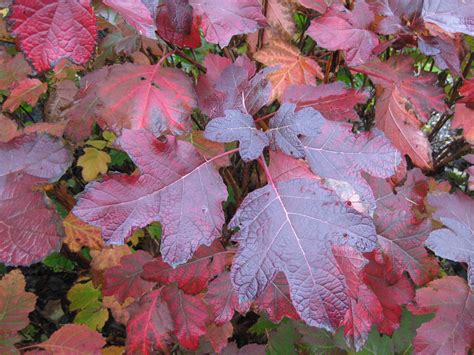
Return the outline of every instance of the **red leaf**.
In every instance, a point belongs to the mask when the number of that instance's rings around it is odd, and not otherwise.
[[[130,319],[127,324],[127,337],[126,348],[128,353],[133,354],[141,354],[146,355],[153,354],[158,350],[165,351],[170,338],[169,333],[174,330],[174,325],[168,305],[163,299],[162,294],[162,288],[151,292],[144,296],[140,300],[129,307],[130,315]]]
[[[217,142],[228,142],[239,141],[239,151],[241,156],[244,161],[248,161],[256,159],[262,154],[263,150],[269,143],[269,138],[265,133],[257,128],[251,115],[242,113],[241,111],[233,110],[225,110],[225,117],[219,117],[212,120],[206,125],[205,136],[206,138]]]
[[[349,305],[343,277],[334,266],[335,261],[328,249],[332,245],[351,245],[362,251],[371,251],[376,245],[376,234],[371,219],[358,213],[341,202],[336,194],[313,180],[298,179],[269,185],[252,192],[245,199],[228,227],[240,229],[233,239],[241,244],[232,267],[232,278],[239,297],[249,300],[259,296],[280,270],[284,273],[290,286],[292,302],[301,318],[310,325],[333,329],[337,328],[343,320]]]
[[[46,205],[43,193],[34,189],[35,185],[45,184],[49,181],[54,181],[62,175],[71,163],[71,156],[60,141],[44,135],[33,134],[17,137],[6,143],[0,143],[0,236],[0,261],[9,265],[29,265],[42,259],[51,252],[60,246],[61,236],[58,232],[58,219],[54,210]]]
[[[18,37],[22,49],[37,71],[41,72],[49,69],[61,59],[66,58],[70,59],[77,64],[84,64],[89,60],[95,48],[96,40],[96,21],[93,9],[88,0],[72,0],[68,1],[52,0],[35,1],[31,0],[16,0],[12,6],[11,13],[9,19],[12,24],[12,33]]]
[[[150,38],[156,38],[155,31],[156,31],[155,20],[156,11],[159,0],[129,0],[125,1],[121,0],[103,0],[104,4],[111,7],[116,11],[132,26],[141,34]]]
[[[448,276],[441,279],[432,281],[424,288],[417,290],[414,305],[410,305],[409,310],[415,314],[427,314],[435,312],[435,317],[430,321],[422,325],[417,330],[417,334],[414,340],[414,347],[416,352],[422,354],[467,354],[469,349],[474,346],[474,325],[473,321],[474,307],[474,295],[462,278],[455,276]]]
[[[128,297],[139,298],[148,291],[150,291],[154,285],[154,283],[146,281],[141,278],[144,265],[152,260],[151,255],[143,251],[139,250],[133,254],[124,256],[120,259],[120,265],[106,270],[104,274],[104,282],[102,291],[105,296],[114,296],[122,304]]]
[[[321,128],[322,133],[314,137],[306,137],[302,138],[307,160],[312,170],[319,176],[346,182],[352,185],[362,200],[370,205],[374,204],[373,194],[367,182],[361,175],[362,170],[374,176],[381,177],[389,177],[394,174],[401,160],[398,152],[380,131],[364,132],[357,134],[352,134],[352,125],[338,122],[327,121]]]
[[[212,323],[207,327],[206,333],[206,337],[210,342],[213,349],[216,353],[221,353],[223,349],[228,345],[228,339],[232,337],[233,332],[233,328],[232,323],[228,322],[220,326],[218,326]]]
[[[290,291],[288,283],[283,273],[278,273],[274,279],[267,286],[261,295],[257,298],[255,303],[259,308],[267,313],[269,319],[274,323],[278,323],[285,317],[292,319],[300,319],[292,303],[290,296]]]
[[[274,182],[281,182],[299,178],[314,179],[319,179],[315,174],[311,172],[307,163],[302,160],[298,160],[279,152],[271,151],[270,154],[270,163],[269,170]]]
[[[431,222],[419,219],[424,208],[424,200],[428,191],[427,178],[417,169],[409,172],[405,185],[395,191],[387,181],[380,179],[370,179],[370,184],[376,196],[377,207],[374,220],[377,228],[379,243],[384,253],[390,259],[386,269],[396,280],[400,279],[404,271],[408,272],[416,285],[421,286],[432,280],[437,275],[439,267],[436,259],[429,255],[424,247],[424,243],[432,229]]]
[[[245,302],[239,303],[238,297],[231,282],[230,273],[226,272],[223,272],[214,280],[209,284],[208,291],[204,297],[205,301],[209,304],[213,312],[214,322],[219,325],[228,322],[233,318],[234,310],[240,313],[246,313],[250,306],[250,302]]]
[[[469,285],[474,288],[474,250],[473,246],[474,230],[474,202],[471,197],[459,192],[454,194],[438,193],[429,195],[428,199],[428,203],[436,209],[433,218],[442,222],[445,228],[440,229],[432,232],[426,242],[426,246],[435,252],[438,256],[452,260],[467,263],[469,267],[468,274]]]
[[[3,104],[3,110],[12,112],[20,106],[22,102],[25,102],[32,106],[35,106],[39,98],[42,94],[46,93],[48,87],[46,83],[44,83],[37,79],[23,79],[23,80],[16,82],[13,87],[11,93],[8,98]]]
[[[87,223],[101,227],[104,239],[110,243],[121,244],[130,236],[134,229],[143,227],[154,221],[160,221],[163,226],[163,238],[161,249],[164,261],[176,265],[186,262],[201,245],[210,245],[214,239],[220,237],[220,229],[225,220],[221,204],[226,199],[227,191],[217,171],[215,171],[211,160],[205,161],[188,142],[178,141],[172,136],[167,136],[167,142],[161,142],[148,132],[125,130],[118,143],[130,156],[141,171],[140,175],[113,174],[101,182],[89,183],[72,212]]]
[[[368,93],[364,91],[358,91],[346,88],[343,82],[336,82],[329,84],[323,84],[318,86],[308,85],[294,85],[289,87],[284,93],[282,101],[296,104],[298,109],[307,107],[311,107],[318,111],[327,119],[335,121],[358,120],[359,117],[353,108],[357,104],[366,102],[368,97]]]
[[[383,315],[377,324],[379,332],[392,336],[394,330],[399,328],[402,312],[401,306],[407,304],[412,301],[415,295],[415,291],[413,285],[405,275],[402,275],[398,278],[394,279],[391,271],[392,267],[389,259],[383,256],[378,260],[372,256],[368,265],[364,268],[364,281],[376,295],[383,309]],[[370,254],[378,253],[376,252]]]
[[[261,5],[258,0],[189,0],[189,4],[193,7],[196,15],[202,17],[202,25],[204,34],[207,41],[213,43],[217,43],[222,48],[228,45],[233,35],[243,34],[253,32],[267,24],[265,17],[262,13]]]
[[[98,355],[102,354],[101,350],[106,342],[100,333],[92,330],[85,325],[73,324],[66,324],[54,333],[51,336],[48,340],[35,346],[42,348],[55,354],[85,354]]]
[[[200,20],[198,17],[193,17],[193,10],[188,0],[166,0],[158,7],[157,16],[157,29],[158,35],[170,43],[183,47],[196,48],[200,46],[201,42],[200,34],[199,30]]]
[[[459,90],[460,95],[464,97],[458,102],[467,103],[474,101],[474,78],[470,78],[472,79],[465,80],[463,84]]]
[[[421,15],[424,21],[436,24],[448,32],[460,32],[474,37],[474,25],[471,20],[474,16],[474,4],[471,2],[466,2],[462,0],[443,1],[441,0],[424,0],[423,5],[422,13]]]
[[[11,271],[0,280],[0,339],[3,339],[8,333],[15,333],[24,328],[29,324],[28,314],[34,310],[37,297],[32,293],[25,291],[26,282],[24,277],[19,269]]]
[[[209,247],[204,245],[199,248],[193,256],[187,263],[180,265],[175,268],[164,262],[162,257],[158,257],[144,265],[143,270],[142,277],[146,280],[158,282],[164,285],[170,284],[176,282],[178,287],[189,294],[196,294],[206,288],[210,279],[223,272],[227,263],[227,259],[230,253],[224,249],[219,241],[214,241]]]
[[[381,34],[388,35],[395,34],[405,29],[404,23],[405,23],[404,19],[408,19],[411,23],[415,22],[414,16],[420,14],[423,2],[423,0],[403,0],[399,1],[381,0],[376,0],[369,3],[374,12],[383,16],[377,27],[377,32]]]
[[[436,75],[424,72],[418,76],[413,76],[413,59],[407,56],[392,57],[386,62],[375,61],[358,68],[370,77],[373,82],[383,88],[383,92],[378,98],[376,106],[376,126],[381,129],[401,152],[410,156],[414,164],[422,168],[431,168],[432,162],[429,142],[421,130],[422,123],[426,123],[432,110],[444,111],[446,107],[443,100],[444,94],[442,89],[433,85],[436,80]]]
[[[268,103],[271,92],[271,85],[265,77],[270,70],[263,70],[256,74],[256,68],[255,63],[251,62],[246,56],[241,56],[233,63],[228,59],[210,53],[205,59],[204,63],[208,71],[205,75],[200,76],[198,82],[196,90],[198,95],[199,105],[203,112],[211,118],[219,117],[224,115],[225,110],[237,110],[254,115],[262,107]]]
[[[180,345],[190,350],[196,350],[199,345],[199,336],[206,334],[206,327],[209,317],[209,312],[206,304],[201,299],[196,296],[187,295],[177,288],[173,286],[169,286],[162,289],[162,297],[167,302],[174,325],[174,333],[177,338]]]
[[[366,62],[372,58],[372,51],[379,43],[377,35],[368,29],[371,23],[374,19],[374,15],[369,7],[364,0],[360,0],[356,2],[353,12],[347,10],[344,6],[337,4],[333,4],[325,14],[321,17],[313,20],[307,32],[313,39],[317,41],[319,46],[323,47],[330,50],[344,50],[346,55],[346,61],[349,66],[356,66]]]
[[[32,69],[25,60],[22,53],[18,53],[13,57],[2,63],[0,63],[0,90],[6,90],[12,87],[15,82],[25,79],[32,73]]]
[[[474,119],[473,121],[474,113],[474,109],[471,109],[467,104],[457,103],[455,107],[454,119],[451,124],[451,128],[463,128],[463,134],[465,138],[469,143],[474,144]]]
[[[305,155],[305,148],[300,140],[300,136],[313,137],[321,133],[321,129],[325,121],[321,114],[317,111],[308,107],[295,112],[296,105],[285,103],[279,109],[276,113],[270,120],[269,125],[269,129],[265,132],[270,139],[272,149],[281,151],[296,158],[303,158]]]
[[[175,134],[180,134],[190,129],[190,114],[196,106],[195,93],[190,79],[180,70],[173,68],[162,68],[158,65],[146,65],[122,64],[103,68],[84,77],[81,85],[87,88],[87,92],[76,106],[87,105],[80,110],[88,109],[93,112],[103,126],[116,130],[124,128],[136,129],[145,128],[158,135],[168,130]]]

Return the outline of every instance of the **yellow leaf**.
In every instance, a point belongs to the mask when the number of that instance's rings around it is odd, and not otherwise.
[[[121,346],[108,346],[110,347],[103,348],[102,351],[102,355],[120,355],[125,354],[125,347]]]
[[[86,144],[98,149],[101,150],[105,148],[107,145],[109,143],[103,140],[89,140],[85,142],[87,143]]]
[[[63,224],[66,236],[64,242],[72,252],[79,252],[82,247],[87,247],[93,250],[101,250],[105,245],[101,235],[101,229],[97,227],[87,224],[72,214],[70,214],[63,220]]]
[[[111,157],[105,152],[99,150],[95,148],[84,148],[84,154],[78,160],[77,165],[82,167],[82,175],[85,181],[91,181],[95,179],[99,174],[104,174],[108,171],[108,166],[107,164],[111,162]]]

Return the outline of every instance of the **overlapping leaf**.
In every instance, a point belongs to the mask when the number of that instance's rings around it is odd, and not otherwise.
[[[13,4],[9,20],[12,24],[12,33],[16,35],[26,56],[30,60],[37,71],[41,72],[49,69],[57,63],[61,58],[68,58],[78,64],[83,64],[87,62],[94,52],[96,41],[96,22],[93,9],[89,1],[81,0],[62,1],[58,0],[31,1],[26,0],[18,0]]]
[[[284,273],[290,286],[291,299],[298,313],[304,321],[311,325],[332,329],[337,328],[341,323],[349,306],[346,286],[343,277],[335,266],[335,261],[329,248],[331,244],[340,245],[352,245],[360,251],[371,251],[376,245],[375,227],[370,219],[342,203],[337,195],[314,180],[298,179],[286,182],[272,183],[249,194],[231,221],[230,228],[240,228],[234,238],[240,245],[232,267],[232,278],[239,297],[249,300],[259,296],[280,270]]]
[[[227,192],[222,180],[210,161],[205,161],[189,143],[177,140],[169,135],[166,142],[159,141],[149,132],[125,130],[120,139],[119,144],[130,156],[141,171],[140,175],[113,174],[103,181],[89,184],[72,212],[87,223],[101,227],[104,239],[113,244],[121,244],[130,236],[134,229],[143,227],[154,221],[160,221],[163,226],[163,239],[161,249],[164,261],[177,265],[189,260],[200,245],[209,245],[219,236],[224,219],[221,203],[225,200]]]
[[[449,32],[460,32],[474,37],[474,25],[471,20],[474,16],[474,4],[471,2],[467,2],[460,0],[455,0],[447,2],[440,0],[425,0],[423,3],[422,13],[421,15],[425,21],[433,23],[439,26]]]
[[[6,143],[0,143],[0,233],[2,237],[0,241],[0,261],[10,265],[28,265],[42,259],[51,252],[59,247],[61,238],[59,231],[57,215],[51,207],[47,205],[43,193],[34,187],[57,179],[62,176],[71,163],[71,155],[59,140],[43,135],[31,134],[15,138]]]

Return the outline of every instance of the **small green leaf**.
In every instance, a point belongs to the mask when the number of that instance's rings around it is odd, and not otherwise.
[[[55,272],[70,272],[74,270],[77,265],[75,262],[69,259],[65,256],[57,252],[54,252],[48,256],[43,260],[43,264],[50,268]]]

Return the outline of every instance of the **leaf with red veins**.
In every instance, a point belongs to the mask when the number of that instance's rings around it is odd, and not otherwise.
[[[303,158],[305,155],[305,149],[300,139],[301,134],[307,137],[316,136],[321,133],[321,128],[326,121],[320,113],[312,108],[305,108],[295,112],[296,106],[295,104],[284,103],[270,120],[269,125],[269,129],[265,132],[270,140],[270,147],[274,150],[279,150],[288,155],[298,158]]]
[[[417,329],[416,336],[413,342],[415,351],[420,354],[467,354],[474,344],[474,294],[463,279],[457,276],[448,276],[441,279],[435,280],[429,283],[426,287],[417,290],[416,297],[413,305],[409,305],[409,309],[414,315],[436,313],[433,319],[423,324]]]
[[[174,329],[174,323],[167,303],[162,296],[162,289],[158,289],[147,294],[128,308],[130,313],[130,319],[127,324],[127,334],[126,345],[127,353],[148,355],[154,354],[158,351],[166,351],[168,343],[171,343],[170,334]]]
[[[15,110],[24,102],[28,103],[31,106],[35,106],[38,101],[39,97],[43,94],[47,92],[48,85],[35,78],[31,79],[27,78],[29,79],[24,79],[15,83],[9,96],[3,104],[2,108],[4,111],[8,111],[12,112]]]
[[[459,0],[446,1],[440,0],[424,0],[421,16],[425,22],[434,23],[448,32],[455,33],[457,32],[466,34],[474,37],[474,25],[473,21],[474,15],[474,3],[469,1]]]
[[[165,0],[162,4],[158,6],[156,19],[158,35],[166,41],[181,47],[196,48],[200,46],[201,42],[199,27],[200,23],[199,17],[195,16],[193,18],[193,10],[188,0]]]
[[[353,186],[355,191],[365,203],[371,205],[375,204],[372,192],[366,180],[362,176],[360,172],[364,171],[375,177],[389,177],[394,174],[401,161],[400,153],[381,132],[377,130],[356,134],[352,133],[352,124],[327,121],[321,128],[322,133],[314,137],[305,137],[301,138],[305,151],[305,155],[310,167],[318,176],[346,182]]]
[[[6,90],[11,88],[15,82],[25,79],[32,74],[32,70],[31,66],[27,63],[22,53],[17,53],[15,56],[0,64],[0,90]]]
[[[144,265],[152,260],[152,255],[140,250],[133,254],[124,256],[120,259],[120,265],[106,270],[104,274],[104,282],[102,291],[105,296],[114,296],[122,304],[128,297],[138,298],[153,288],[154,284],[155,283],[144,280],[141,276]]]
[[[44,194],[34,187],[39,185],[54,181],[62,176],[71,163],[72,159],[70,152],[65,148],[62,142],[45,135],[30,134],[17,137],[6,143],[0,143],[0,233],[2,237],[0,241],[0,261],[9,265],[28,265],[41,260],[51,252],[60,248],[61,236],[58,217],[54,209],[46,203]]]
[[[326,13],[321,17],[312,20],[311,24],[306,33],[315,40],[322,47],[331,50],[344,50],[346,57],[346,61],[349,66],[356,66],[365,63],[373,57],[372,50],[379,45],[378,36],[369,30],[369,26],[374,19],[374,15],[369,7],[364,0],[356,1],[353,12],[348,10],[343,6],[338,4],[332,5]]]
[[[125,1],[121,0],[103,0],[103,3],[116,11],[133,27],[141,34],[149,38],[156,39],[156,33],[155,35],[156,28],[155,20],[157,5],[158,7],[159,0],[129,0]]]
[[[219,117],[224,115],[224,111],[233,109],[248,113],[252,115],[256,114],[262,107],[268,103],[271,92],[271,85],[266,77],[271,70],[267,69],[261,71],[256,74],[256,65],[244,56],[239,57],[234,63],[227,59],[210,53],[205,59],[204,63],[208,71],[205,75],[200,76],[198,82],[196,90],[197,92],[199,105],[202,111],[211,118]]]
[[[180,345],[189,350],[197,350],[200,336],[206,334],[206,327],[210,317],[208,307],[199,297],[185,294],[180,290],[174,286],[167,286],[161,290],[162,299],[167,302],[170,313],[174,323],[174,333]]]
[[[55,354],[85,354],[98,355],[102,354],[102,347],[107,343],[101,334],[92,330],[85,325],[75,324],[66,324],[60,328],[60,329],[53,333],[49,339],[39,344],[35,344],[35,346],[46,350],[46,353]]]
[[[432,164],[431,151],[429,141],[421,130],[422,125],[428,121],[432,110],[443,112],[447,109],[443,100],[444,94],[442,88],[434,86],[437,77],[433,74],[424,72],[418,76],[413,76],[413,58],[406,56],[392,57],[386,62],[375,61],[357,68],[357,70],[368,75],[375,84],[380,85],[383,89],[377,99],[375,118],[377,128],[381,129],[401,152],[410,156],[415,165],[421,168],[431,168]]]
[[[344,277],[347,287],[346,293],[350,303],[343,322],[345,335],[347,343],[358,351],[362,348],[366,341],[369,333],[373,325],[382,321],[383,317],[383,308],[374,292],[364,282],[364,268],[368,262],[359,251],[347,246],[339,246],[335,245],[332,249],[336,262]]]
[[[267,286],[280,271],[284,273],[289,283],[292,302],[301,318],[310,325],[332,330],[337,329],[343,320],[349,305],[344,278],[337,268],[330,249],[331,245],[351,245],[364,252],[372,250],[376,245],[376,236],[375,227],[369,217],[360,214],[340,201],[339,197],[331,190],[322,186],[317,180],[296,179],[290,181],[271,184],[254,191],[247,196],[231,221],[229,227],[239,229],[232,239],[240,244],[232,268],[232,279],[239,297],[245,300],[251,300],[261,295]]]
[[[467,104],[457,103],[455,107],[454,117],[451,124],[451,128],[463,128],[463,134],[465,138],[470,144],[474,144],[474,119],[473,121],[474,113],[474,109],[470,108]]]
[[[426,242],[426,246],[434,252],[437,256],[460,262],[464,262],[468,264],[468,279],[470,288],[474,288],[474,199],[462,193],[458,192],[454,194],[442,193],[429,194],[428,199],[429,205],[437,209],[432,217],[444,224],[444,228],[432,232]]]
[[[263,150],[269,143],[269,138],[265,133],[257,128],[251,115],[242,113],[241,111],[235,110],[225,110],[225,117],[219,117],[212,120],[207,124],[205,131],[205,138],[218,142],[228,142],[239,141],[239,149],[241,157],[245,161],[250,161],[256,159],[262,154]]]
[[[415,291],[413,286],[406,275],[402,275],[398,278],[394,278],[391,272],[393,268],[390,264],[390,260],[385,256],[381,255],[380,261],[377,256],[374,256],[377,252],[372,253],[372,255],[366,254],[370,261],[366,266],[364,270],[364,281],[376,295],[383,309],[383,315],[377,324],[378,330],[382,333],[391,336],[395,330],[399,328],[402,312],[401,306],[410,303],[413,299],[415,295]]]
[[[201,246],[187,263],[180,265],[175,268],[164,262],[162,257],[158,257],[144,265],[142,276],[145,280],[157,282],[166,285],[176,282],[178,287],[189,294],[197,294],[207,287],[209,280],[224,271],[228,258],[231,253],[226,251],[220,242],[216,240],[209,246]]]
[[[365,103],[369,96],[367,92],[346,88],[345,84],[341,82],[336,82],[328,84],[324,84],[316,86],[312,85],[294,85],[287,88],[284,93],[282,98],[282,102],[287,102],[296,104],[298,109],[311,107],[318,111],[327,119],[335,121],[359,120],[359,116],[354,109],[354,105]]]
[[[258,307],[260,311],[265,311],[268,316],[268,319],[274,323],[278,323],[285,317],[292,319],[299,319],[299,316],[294,307],[291,300],[289,285],[283,273],[278,273],[276,277],[270,282],[263,293],[256,299],[255,303]]]
[[[84,89],[80,96],[80,102],[74,106],[83,106],[79,108],[72,108],[76,121],[91,121],[90,117],[96,117],[100,126],[118,131],[124,128],[135,129],[145,128],[158,136],[168,130],[174,134],[180,134],[190,129],[190,114],[197,104],[194,90],[191,80],[180,70],[173,68],[162,68],[158,65],[137,65],[128,63],[106,67],[85,76],[81,81],[81,85]]]
[[[97,29],[95,15],[89,0],[72,0],[68,1],[56,0],[43,0],[39,1],[29,0],[16,0],[12,6],[9,20],[13,34],[17,36],[22,50],[38,72],[48,70],[57,63],[60,59],[67,58],[78,64],[85,64],[91,57],[95,50]]]
[[[123,244],[135,229],[144,227],[154,221],[160,221],[163,227],[163,239],[161,243],[161,250],[164,261],[176,266],[189,260],[200,245],[210,245],[220,234],[224,219],[222,204],[227,196],[227,189],[218,173],[214,168],[212,160],[205,161],[190,143],[177,141],[175,137],[168,136],[166,142],[159,141],[150,132],[125,130],[117,143],[131,158],[141,173],[136,175],[112,174],[102,181],[88,184],[73,210],[74,214],[85,222],[102,228],[102,235],[109,244]]]
[[[244,314],[248,311],[251,303],[249,302],[245,302],[239,303],[238,297],[232,284],[229,272],[223,272],[214,280],[209,285],[208,290],[204,298],[204,299],[210,307],[212,311],[215,324],[223,324],[231,320],[234,314],[234,310]]]
[[[244,34],[254,32],[268,24],[263,13],[259,0],[189,0],[189,4],[193,7],[195,15],[201,17],[202,21],[202,26],[205,38],[209,42],[218,44],[222,48],[228,45],[231,39],[235,35]]]

